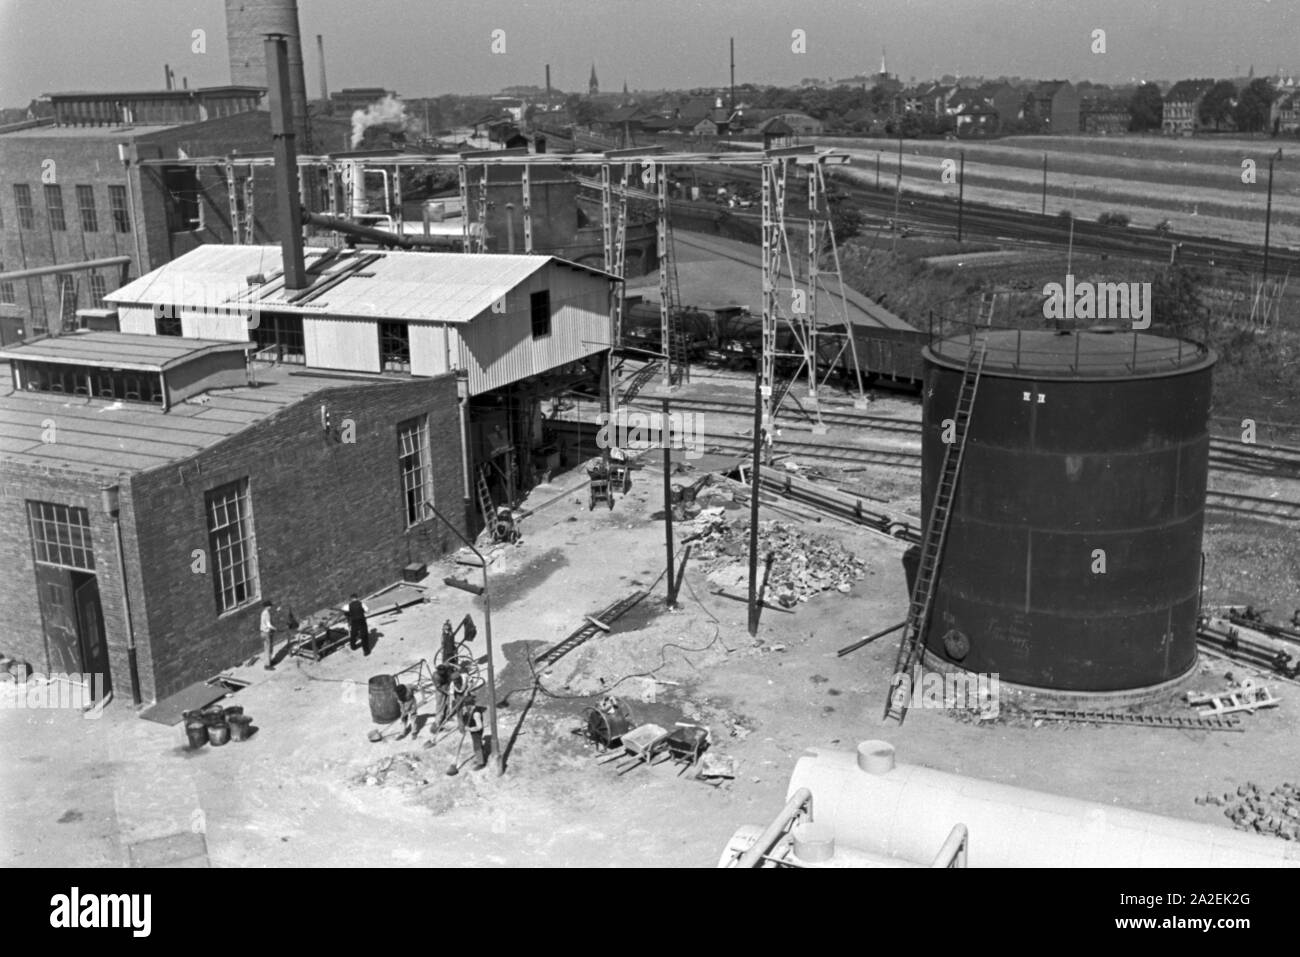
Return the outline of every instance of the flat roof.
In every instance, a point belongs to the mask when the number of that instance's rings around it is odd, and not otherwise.
[[[166,412],[150,404],[30,392],[0,393],[0,461],[100,477],[145,471],[184,460],[323,390],[366,382],[363,376],[296,375],[283,367],[257,368],[258,386],[212,390],[178,403]],[[51,418],[58,424],[58,442],[44,441]],[[395,380],[375,376],[374,383],[390,383]]]
[[[1215,352],[1198,343],[1124,328],[1096,327],[1090,329],[1072,330],[1010,329],[977,331],[973,336],[959,336],[936,342],[924,350],[926,359],[951,368],[964,368],[972,349],[988,344],[982,373],[1011,376],[1083,379],[1143,378],[1209,367],[1216,361]]]
[[[189,124],[176,123],[163,125],[133,125],[103,126],[87,125],[65,126],[53,125],[35,126],[0,132],[4,137],[39,138],[103,138],[118,141],[124,138],[135,138],[174,129],[176,126]]]
[[[82,365],[160,372],[209,354],[220,352],[243,352],[252,347],[252,343],[134,334],[106,331],[84,331],[26,341],[0,350],[0,360],[19,360],[59,364]]]
[[[204,244],[104,297],[104,301],[124,306],[159,305],[199,309],[264,310],[291,314],[466,324],[546,265],[554,263],[609,279],[616,278],[597,269],[550,256],[396,251],[306,249],[303,256],[308,270],[317,269],[313,290],[287,297],[283,286],[281,247]],[[247,276],[262,273],[269,281],[249,287]]]

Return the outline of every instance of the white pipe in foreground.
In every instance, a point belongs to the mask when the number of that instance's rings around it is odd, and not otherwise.
[[[956,822],[965,823],[971,837],[967,860],[970,867],[1300,867],[1300,845],[1228,829],[1014,787],[913,766],[894,764],[894,746],[882,741],[866,741],[853,752],[814,748],[797,762],[789,784],[789,795],[806,788],[815,800],[817,824],[830,826],[839,845],[917,863],[932,861]]]

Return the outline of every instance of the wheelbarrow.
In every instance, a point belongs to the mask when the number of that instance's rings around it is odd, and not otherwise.
[[[710,743],[710,730],[702,726],[686,723],[678,722],[675,730],[666,737],[667,751],[672,761],[682,764],[682,768],[678,772],[678,776],[697,764]]]
[[[653,763],[654,759],[668,747],[667,742],[672,733],[657,725],[649,722],[621,735],[621,749],[612,756],[601,759],[601,764],[618,762],[618,774],[622,775],[640,765]]]

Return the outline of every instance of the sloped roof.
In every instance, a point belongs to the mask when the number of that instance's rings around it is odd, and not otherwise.
[[[329,286],[316,294],[309,291],[288,298],[283,287],[280,246],[234,246],[205,244],[104,297],[106,302],[121,305],[169,305],[181,310],[188,308],[259,309],[305,315],[455,323],[469,322],[551,261],[601,277],[613,278],[598,270],[550,256],[524,255],[360,251],[345,253],[325,262],[326,249],[307,250],[304,257],[308,270],[317,272],[315,287]],[[246,277],[260,272],[269,280],[250,287]]]
[[[249,347],[249,343],[133,334],[104,331],[86,331],[67,335],[51,336],[22,342],[0,350],[0,360],[22,360],[77,365],[89,365],[146,371],[163,371],[215,352],[243,352]]]
[[[1193,101],[1205,95],[1213,86],[1216,81],[1209,79],[1199,79],[1197,80],[1184,80],[1176,82],[1165,95],[1164,100],[1169,101]]]
[[[775,116],[764,121],[759,128],[763,134],[768,135],[788,136],[794,133],[793,129],[781,116]]]

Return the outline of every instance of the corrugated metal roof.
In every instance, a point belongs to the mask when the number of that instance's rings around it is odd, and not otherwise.
[[[604,277],[602,271],[549,256],[415,252],[360,251],[339,256],[320,271],[319,285],[354,268],[360,256],[376,257],[373,262],[312,298],[294,303],[286,299],[281,279],[249,288],[246,277],[257,272],[269,277],[281,270],[281,247],[203,245],[104,297],[106,301],[122,305],[164,305],[180,307],[249,309],[252,305],[270,310],[316,316],[324,314],[365,318],[467,323],[551,261]],[[325,250],[307,250],[304,257],[309,270]]]
[[[215,390],[176,405],[168,412],[146,404],[59,396],[46,393],[14,392],[0,396],[0,451],[4,462],[41,466],[83,474],[109,476],[145,470],[182,461],[321,390],[361,382],[354,375],[345,380],[320,376],[296,376],[283,369],[259,370],[259,387]],[[56,442],[46,442],[49,420],[53,420],[58,429]]]
[[[22,360],[145,370],[161,371],[213,352],[243,351],[249,347],[245,343],[100,331],[85,331],[33,340],[0,350],[0,360]]]

